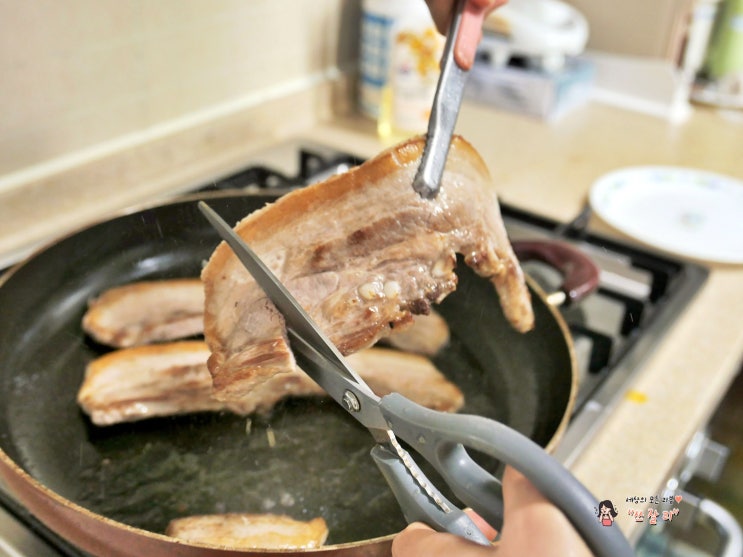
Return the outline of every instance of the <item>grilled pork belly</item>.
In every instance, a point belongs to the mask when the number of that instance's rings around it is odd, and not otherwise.
[[[203,316],[204,294],[203,283],[197,278],[137,282],[113,288],[105,292],[90,302],[82,322],[83,329],[98,342],[118,348],[135,346],[155,342],[174,340],[203,333]]]
[[[357,352],[346,357],[349,364],[362,378],[379,397],[396,392],[425,407],[446,412],[457,412],[464,404],[464,396],[460,389],[446,378],[426,357],[396,350],[374,347]]]
[[[163,341],[174,341],[203,334],[204,287],[199,277],[183,279],[135,282],[112,288],[90,302],[88,310],[83,318],[83,329],[99,343],[121,348]],[[391,330],[386,343],[401,350],[432,356],[449,341],[448,326],[441,316],[432,311],[429,315],[418,315],[411,325]]]
[[[77,397],[78,403],[96,425],[106,425],[155,417],[202,411],[228,410],[241,414],[251,412],[240,401],[224,402],[214,400],[211,395],[211,379],[205,367],[206,361],[210,354],[208,347],[202,341],[183,341],[175,343],[165,343],[128,348],[110,352],[94,360],[87,366],[84,379]]]
[[[475,150],[460,137],[453,140],[439,195],[433,200],[422,199],[411,186],[425,143],[419,136],[392,148],[357,168],[326,181],[292,192],[240,221],[235,230],[257,252],[344,355],[370,346],[392,329],[410,322],[413,314],[428,314],[431,303],[438,303],[456,288],[456,253],[462,254],[465,262],[494,285],[507,318],[521,332],[533,327],[533,312],[522,272],[508,240],[487,168]],[[212,352],[208,365],[213,378],[216,398],[238,400],[273,375],[292,372],[296,365],[286,339],[283,319],[225,243],[220,244],[201,273],[205,286],[205,336]]]
[[[325,392],[302,371],[297,369],[289,373],[276,375],[257,385],[249,394],[237,401],[220,401],[212,397],[212,379],[205,363],[210,354],[207,344],[197,341],[182,341],[122,349],[108,353],[90,363],[78,395],[78,403],[96,425],[103,426],[155,417],[197,412],[226,410],[241,415],[270,411],[280,400],[293,396],[322,396]],[[427,358],[388,349],[371,348],[349,356],[349,363],[379,396],[396,391],[424,406],[443,411],[455,411],[462,407],[464,399],[460,390],[443,376]]]
[[[265,514],[227,513],[222,514],[190,516],[172,520],[165,531],[167,535],[184,540],[240,549],[311,549],[321,547],[327,538],[328,530],[326,522],[320,517],[305,521],[299,521],[283,515]]]
[[[429,314],[416,316],[412,325],[401,329],[393,329],[384,342],[403,351],[421,354],[428,356],[434,356],[449,342],[450,334],[448,325],[442,316],[432,309]]]

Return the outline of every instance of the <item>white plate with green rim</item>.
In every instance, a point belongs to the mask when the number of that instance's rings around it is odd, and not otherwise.
[[[646,244],[673,254],[709,262],[743,264],[743,181],[728,176],[690,168],[666,166],[641,166],[621,169],[602,176],[593,184],[590,194],[590,203],[595,213],[613,227]]]

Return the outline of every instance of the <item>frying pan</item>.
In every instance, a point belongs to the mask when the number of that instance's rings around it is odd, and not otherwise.
[[[197,414],[105,427],[94,427],[74,402],[87,363],[108,349],[89,340],[79,326],[88,300],[108,288],[138,280],[196,276],[220,239],[197,210],[196,196],[126,214],[85,228],[54,243],[9,272],[0,286],[0,402],[0,473],[18,499],[40,520],[72,544],[96,556],[242,556],[267,554],[271,551],[241,551],[179,541],[161,534],[170,520],[179,516],[220,512],[274,512],[302,519],[323,516],[331,529],[327,546],[312,553],[356,557],[388,555],[392,536],[406,525],[396,502],[368,454],[371,443],[367,433],[329,399],[287,400],[269,415],[248,420],[225,413]],[[450,325],[452,341],[433,361],[465,393],[465,411],[496,419],[515,428],[550,450],[566,425],[573,403],[576,373],[570,338],[564,323],[536,286],[531,285],[537,327],[527,334],[517,333],[507,324],[491,284],[459,264],[459,288],[437,308]],[[276,194],[216,193],[199,195],[230,223],[276,199]],[[499,463],[482,463],[496,471]]]

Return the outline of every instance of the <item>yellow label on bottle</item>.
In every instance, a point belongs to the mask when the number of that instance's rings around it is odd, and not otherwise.
[[[443,50],[444,40],[432,26],[417,30],[402,28],[395,34],[391,56],[387,86],[382,99],[382,107],[380,112],[379,133],[384,137],[392,137],[396,139],[426,131],[440,70],[440,58]]]

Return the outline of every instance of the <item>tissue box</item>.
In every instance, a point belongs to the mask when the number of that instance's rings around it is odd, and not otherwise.
[[[471,70],[465,90],[465,97],[480,102],[486,103],[506,110],[538,117],[547,120],[553,120],[588,101],[595,72],[591,62],[581,58],[568,58],[561,70],[555,72],[510,66],[495,67],[487,62],[476,62]]]

